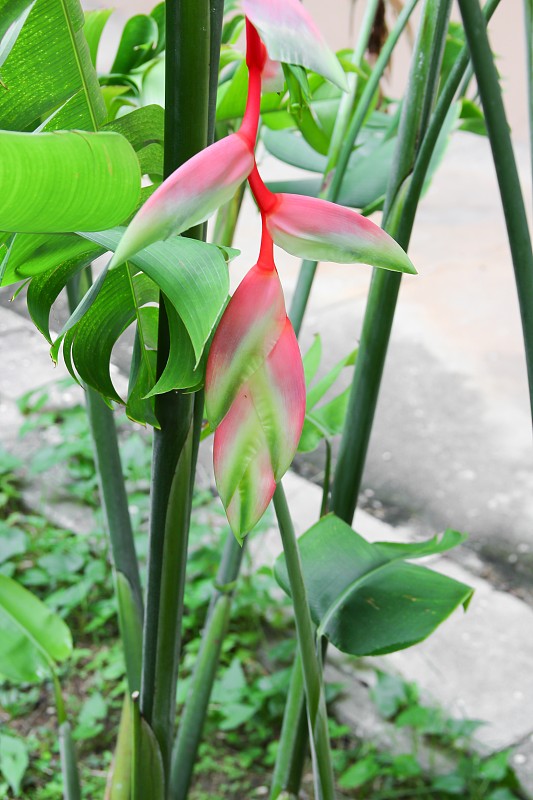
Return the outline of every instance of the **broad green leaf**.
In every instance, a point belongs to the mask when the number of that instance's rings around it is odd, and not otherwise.
[[[159,29],[156,21],[152,16],[138,14],[128,19],[123,30],[117,53],[111,69],[111,73],[128,73],[136,67],[140,66],[145,61],[153,57],[159,36]]]
[[[1,68],[0,99],[0,128],[7,130],[27,130],[32,128],[79,93],[78,101],[68,114],[63,114],[62,127],[96,130],[105,119],[105,108],[87,43],[83,34],[84,17],[79,0],[37,0],[30,13],[7,59]]]
[[[77,243],[87,245],[84,253],[79,253],[75,257],[59,261],[56,266],[37,276],[30,281],[27,292],[27,304],[30,315],[34,323],[49,343],[53,343],[50,331],[50,316],[52,307],[62,291],[70,280],[105,250],[83,239],[76,237]]]
[[[14,18],[12,23],[5,33],[1,32],[3,25],[0,25],[0,69],[12,50],[26,20],[33,7],[35,0],[25,0],[20,7],[27,6],[21,11],[20,16]],[[17,6],[19,4],[13,4]]]
[[[158,301],[158,288],[144,273],[132,274],[128,266],[124,265],[118,269],[108,272],[95,301],[77,323],[68,330],[63,343],[63,350],[68,364],[72,360],[78,374],[82,380],[108,398],[120,403],[123,401],[114,388],[110,373],[110,363],[113,347],[124,332],[134,321],[139,321],[138,311],[142,306]],[[65,355],[71,350],[70,356]]]
[[[410,545],[384,543],[370,544],[340,519],[330,514],[314,526],[298,540],[312,617],[318,628],[318,635],[327,637],[340,650],[357,656],[382,654],[406,648],[424,639],[460,605],[467,607],[474,591],[468,586],[424,567],[412,564],[404,560],[440,552],[463,541],[464,537],[454,532],[447,532],[444,537]],[[284,557],[280,556],[275,564],[275,575],[282,588],[289,594],[289,584]]]
[[[153,399],[145,396],[153,386],[157,370],[157,329],[159,314],[159,309],[155,307],[145,307],[138,310],[138,314],[140,321],[136,329],[130,367],[126,412],[129,418],[144,425],[151,425],[159,429],[159,423],[155,414],[155,408]]]
[[[114,133],[94,133],[77,131],[33,134],[2,131],[0,137],[0,230],[33,233],[69,232],[79,230],[99,230],[122,222],[135,210],[140,194],[140,169],[134,150],[124,137]]]
[[[64,661],[72,652],[72,640],[69,630],[61,618],[52,612],[41,601],[11,578],[0,575],[0,639],[2,643],[0,650],[0,672],[14,682],[35,682],[49,675],[56,663]]]
[[[19,796],[22,779],[29,764],[28,748],[22,739],[6,734],[0,734],[0,772],[8,782],[13,792],[14,796]]]
[[[164,241],[158,242],[140,251],[130,260],[156,283],[174,307],[184,324],[193,345],[195,355],[198,362],[230,289],[227,265],[221,250],[215,246],[182,237],[175,237]],[[116,228],[111,230],[83,235],[88,239],[114,252],[122,236],[124,230]]]
[[[142,174],[163,176],[163,164],[164,152],[163,148],[164,130],[164,111],[160,105],[151,105],[137,109],[106,124],[102,130],[111,130],[121,134],[126,137],[136,152],[139,159]]]
[[[112,8],[106,9],[96,9],[85,12],[84,34],[88,44],[92,65],[96,67],[98,51],[99,45],[103,30],[108,20],[112,13]]]
[[[341,187],[338,200],[339,204],[357,208],[363,208],[369,205],[382,196],[385,192],[392,164],[396,140],[388,140],[369,151],[363,152],[355,151],[346,170]],[[269,182],[268,186],[271,191],[293,193],[316,197],[321,189],[322,177],[316,178],[276,181]],[[289,140],[287,135],[284,140],[280,142],[281,148],[274,144],[275,153],[278,157],[285,155],[284,159],[294,164],[295,158],[288,152]],[[291,142],[291,150],[296,146]],[[282,131],[275,134],[287,133]]]

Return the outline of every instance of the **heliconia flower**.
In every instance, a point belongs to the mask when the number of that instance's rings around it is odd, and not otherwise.
[[[110,267],[118,266],[140,250],[157,241],[166,239],[208,219],[221,205],[231,199],[239,185],[246,179],[254,164],[253,147],[246,137],[237,132],[209,146],[184,163],[161,184],[140,209],[126,230],[110,263]]]
[[[316,261],[331,261],[341,263],[362,263],[395,271],[416,274],[416,270],[401,246],[379,226],[352,209],[318,198],[288,194],[271,195],[270,207],[266,215],[267,228],[275,243],[295,256]]]
[[[294,332],[286,314],[282,290],[276,270],[260,263],[250,270],[237,289],[222,317],[212,342],[206,370],[206,413],[211,426],[216,427],[214,441],[214,465],[217,487],[233,531],[239,540],[250,531],[263,514],[271,499],[276,485],[292,462],[300,438],[305,412],[305,384],[301,356]]]
[[[257,29],[267,48],[270,58],[286,63],[299,65],[311,69],[327,78],[343,90],[347,89],[346,77],[339,62],[326,43],[321,32],[305,8],[299,0],[242,0],[245,14]]]

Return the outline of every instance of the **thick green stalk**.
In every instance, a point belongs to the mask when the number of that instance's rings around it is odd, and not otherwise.
[[[143,647],[143,665],[140,708],[143,717],[153,729],[161,750],[165,771],[168,775],[175,709],[176,680],[180,646],[181,623],[190,512],[192,458],[196,437],[193,431],[193,396],[174,391],[156,398],[156,415],[161,428],[154,431],[150,535],[147,596]],[[210,5],[208,0],[169,0],[166,4],[166,44],[165,177],[208,144],[209,73],[210,51]],[[163,301],[160,304],[158,347],[158,375],[165,366],[169,351],[169,336]],[[202,238],[204,228],[200,226],[187,234],[196,238]]]
[[[524,0],[524,10],[526,43],[526,59],[527,71],[528,93],[529,129],[530,143],[530,163],[532,174],[532,185],[533,183],[533,0]]]
[[[115,572],[115,586],[119,611],[119,623],[124,650],[129,690],[134,691],[140,687],[141,646],[141,633],[143,613],[143,603],[139,569],[129,511],[115,423],[113,413],[96,391],[89,387],[85,387],[85,399],[101,499],[110,542]],[[77,307],[81,295],[87,291],[91,281],[90,269],[86,271],[80,280],[70,282],[67,287],[69,306],[71,312]]]
[[[308,741],[304,685],[300,652],[294,662],[291,674],[291,680],[287,697],[275,766],[269,800],[277,800],[282,793],[297,796],[300,789]]]
[[[374,95],[399,38],[419,0],[409,0],[402,10],[378,57],[348,125],[346,119],[342,119],[335,124],[340,134],[334,138],[340,142],[340,146],[335,155],[331,151],[328,157],[328,164],[319,196],[330,201],[336,201],[340,191],[350,156],[371,104]],[[292,300],[289,315],[295,331],[298,335],[300,330],[318,263],[314,261],[303,260]]]
[[[374,270],[363,326],[348,407],[345,427],[341,440],[332,493],[332,510],[351,525],[356,504],[373,421],[401,280],[400,274],[381,270]],[[384,227],[393,237],[398,238],[399,223],[404,207],[405,182],[413,168],[418,150],[424,134],[435,95],[450,10],[450,0],[426,0],[423,16],[413,56],[408,88],[402,111],[395,159],[389,181],[384,213]],[[398,240],[405,248],[409,242]]]
[[[216,581],[218,588],[213,594],[189,691],[188,698],[180,722],[178,733],[173,752],[170,782],[170,795],[173,800],[185,800],[188,792],[205,721],[210,697],[219,661],[222,646],[229,624],[234,584],[239,574],[244,549],[238,544],[232,532],[229,532]]]
[[[484,18],[477,0],[458,0],[483,108],[499,186],[511,252],[519,301],[528,375],[531,411],[533,415],[533,250],[523,198],[497,72],[488,37]]]
[[[54,696],[58,721],[60,758],[63,783],[63,796],[64,800],[81,800],[81,788],[76,753],[71,730],[70,724],[67,719],[59,680],[53,668],[52,663],[50,666],[54,690]]]
[[[274,505],[282,541],[294,610],[298,644],[301,657],[310,739],[312,748],[318,796],[323,800],[330,800],[335,797],[334,781],[331,760],[324,687],[321,667],[317,652],[313,625],[310,614],[297,540],[282,484],[279,483],[274,494]]]

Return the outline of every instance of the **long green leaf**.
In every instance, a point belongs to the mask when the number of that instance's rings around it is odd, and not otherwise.
[[[0,135],[0,229],[5,231],[35,233],[72,232],[78,230],[99,230],[123,222],[135,209],[140,195],[140,168],[134,150],[124,137],[112,132],[87,133],[79,131],[33,134],[2,131]]]
[[[69,629],[60,617],[54,613],[29,591],[10,578],[0,574],[0,672],[11,680],[18,682],[33,682],[49,676],[56,663],[61,662],[68,658],[72,650],[72,640]]]
[[[131,261],[157,284],[174,307],[185,326],[192,342],[197,362],[198,362],[228,294],[229,288],[229,279],[227,265],[222,251],[216,246],[182,237],[176,237],[171,239],[153,244],[136,254]],[[88,239],[102,245],[109,250],[115,251],[124,230],[114,229],[97,233],[85,234]]]
[[[83,34],[84,17],[79,0],[37,0],[30,13],[1,71],[0,96],[0,128],[7,130],[27,130],[33,128],[59,108],[68,106],[68,113],[62,113],[62,128],[72,128],[96,130],[105,119],[105,107],[90,56],[89,48]],[[0,5],[0,17],[5,13]]]
[[[408,647],[424,639],[460,605],[467,607],[473,590],[468,586],[427,568],[409,563],[405,560],[443,552],[463,541],[465,537],[453,531],[447,531],[442,538],[414,544],[383,543],[371,544],[334,515],[326,516],[299,539],[304,574],[312,615],[320,633],[342,651],[358,656],[383,654]],[[284,557],[279,558],[275,567],[276,578],[284,590],[289,592],[289,582]]]

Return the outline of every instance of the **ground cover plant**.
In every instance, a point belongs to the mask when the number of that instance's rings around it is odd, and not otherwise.
[[[417,271],[406,254],[418,203],[454,125],[489,134],[499,177],[523,317],[528,367],[533,356],[530,302],[533,274],[531,243],[486,26],[498,3],[460,0],[463,26],[449,24],[449,0],[424,0],[406,95],[398,101],[381,98],[380,79],[417,0],[405,4],[372,66],[365,56],[381,3],[369,0],[354,49],[336,57],[300,2],[171,0],[127,22],[109,74],[97,76],[95,62],[108,10],[83,15],[77,0],[0,0],[0,273],[3,285],[25,288],[30,317],[83,388],[96,473],[85,440],[38,454],[34,471],[69,456],[78,497],[102,505],[107,538],[79,538],[74,548],[68,535],[17,507],[16,481],[4,479],[7,555],[0,579],[0,672],[15,686],[50,682],[57,721],[64,798],[194,798],[193,769],[217,760],[217,743],[235,753],[249,739],[248,763],[226,761],[234,783],[205,789],[236,797],[267,784],[271,798],[298,795],[310,753],[311,792],[326,800],[353,789],[357,796],[402,796],[386,779],[403,771],[411,794],[476,792],[504,800],[517,788],[504,757],[487,765],[468,760],[442,783],[421,776],[412,761],[394,762],[358,747],[344,759],[336,741],[347,734],[329,721],[323,668],[328,642],[352,656],[370,656],[408,647],[425,638],[473,593],[469,587],[418,564],[417,559],[456,547],[465,537],[452,529],[421,542],[369,542],[351,528],[402,273],[414,280]],[[375,267],[360,343],[319,381],[320,339],[301,357],[297,338],[319,259]],[[298,448],[308,451],[337,434],[342,438],[336,466],[327,455],[321,518],[297,541],[282,481]],[[225,535],[213,518],[198,529],[194,476],[200,440],[212,435],[216,486],[232,530]],[[258,209],[257,262],[228,299],[234,233],[246,182]],[[241,575],[248,535],[261,536],[261,520],[272,499],[284,553],[264,574]],[[289,599],[297,635],[277,657],[293,668],[263,673],[257,655],[263,621],[285,633],[288,618],[272,587],[274,578]],[[311,169],[319,178],[267,186],[255,159],[259,142],[282,160]],[[123,405],[130,421],[153,429],[151,458],[138,457],[135,433],[121,456],[112,406]],[[304,261],[289,314],[274,259],[274,243]],[[15,797],[26,769],[27,748],[14,736],[3,740],[2,772]],[[127,392],[116,385],[109,367],[114,346],[126,331],[133,331]],[[461,739],[420,705],[390,713],[429,734]],[[325,402],[325,395],[345,368],[353,371],[352,388]],[[81,675],[89,694],[77,710],[68,683]],[[70,310],[52,331],[51,312],[64,289]],[[473,61],[484,112],[467,94]],[[17,688],[8,703],[14,712],[30,703]],[[52,752],[47,770],[59,787],[58,759]],[[254,753],[262,766],[257,785],[246,772],[255,769]],[[208,244],[205,221],[216,212],[216,223]],[[93,275],[91,263],[111,250],[112,254]],[[381,228],[367,217],[381,209]]]

